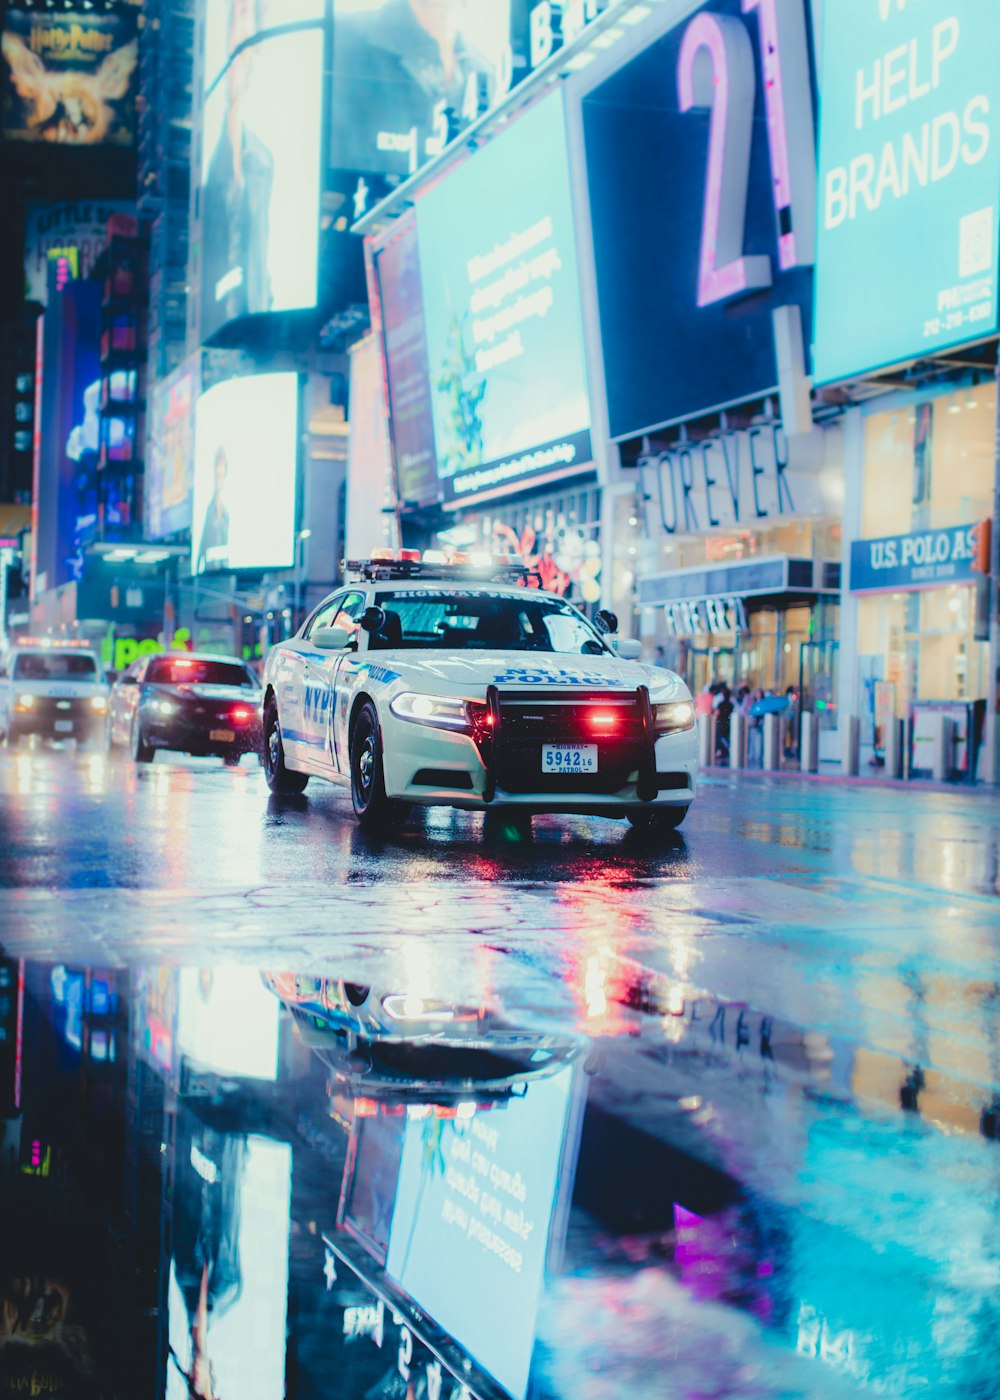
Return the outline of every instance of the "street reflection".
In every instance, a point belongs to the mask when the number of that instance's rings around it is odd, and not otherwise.
[[[318,975],[243,966],[113,969],[0,960],[0,1395],[280,1400],[284,1396],[336,1396],[348,1400],[556,1400],[631,1395],[991,1394],[1000,1256],[993,1229],[1000,1191],[996,1100],[990,1090],[695,991],[595,945],[576,976],[587,1030],[505,1007],[483,976],[477,1001],[448,998],[415,951],[395,980],[375,987],[355,967]]]

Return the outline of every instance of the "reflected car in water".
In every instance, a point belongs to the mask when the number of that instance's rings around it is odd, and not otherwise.
[[[109,753],[120,747],[128,751],[136,763],[151,763],[157,750],[172,750],[199,756],[216,755],[235,765],[245,753],[261,753],[260,684],[252,669],[237,658],[185,653],[140,658],[125,670],[112,688],[107,719],[106,740]]]
[[[331,978],[306,977],[290,973],[263,972],[264,983],[291,1012],[302,1041],[322,1059],[338,1084],[366,1093],[385,1092],[411,1100],[446,1100],[474,1092],[477,1096],[504,1097],[522,1092],[526,1081],[548,1076],[578,1058],[585,1045],[581,1039],[512,1026],[493,1010],[391,991],[377,992],[370,987]]]
[[[80,742],[98,740],[103,732],[108,705],[108,689],[100,659],[96,653],[85,646],[34,642],[15,645],[0,662],[0,738],[11,745],[30,735],[52,740],[74,739]]]

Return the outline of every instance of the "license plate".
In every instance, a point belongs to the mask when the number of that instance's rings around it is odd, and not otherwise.
[[[543,744],[541,762],[543,773],[595,773],[598,768],[598,746],[594,744]]]
[[[228,729],[219,729],[210,731],[209,737],[212,742],[232,742],[235,738],[235,732]]]
[[[74,729],[74,723],[70,720],[56,720],[54,726],[55,732],[60,733],[72,733]]]

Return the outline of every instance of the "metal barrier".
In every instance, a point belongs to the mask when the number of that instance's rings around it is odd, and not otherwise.
[[[858,776],[860,765],[860,719],[856,716],[851,715],[844,718],[844,746],[842,756],[842,772],[847,776]]]
[[[952,717],[945,715],[939,715],[936,729],[932,765],[932,777],[935,782],[947,782],[951,780],[954,771],[956,736],[956,724]]]
[[[781,728],[783,717],[775,713],[768,713],[764,718],[763,767],[765,771],[775,771],[779,769],[781,758]]]
[[[886,778],[897,779],[902,778],[904,769],[905,737],[905,722],[900,718],[893,717],[886,722],[884,741],[884,770]]]
[[[819,727],[818,716],[813,712],[806,711],[801,714],[800,768],[803,773],[816,773],[818,769],[819,747]]]
[[[730,721],[730,769],[746,769],[748,765],[748,750],[749,728],[748,719],[738,708],[734,708]]]
[[[698,747],[699,763],[702,768],[713,766],[715,761],[716,725],[716,717],[714,713],[698,716]]]

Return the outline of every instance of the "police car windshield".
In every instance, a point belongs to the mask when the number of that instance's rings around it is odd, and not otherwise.
[[[151,662],[146,677],[147,683],[172,685],[198,684],[257,689],[257,682],[250,672],[237,662],[195,660],[183,658],[158,658]]]
[[[28,681],[75,680],[93,680],[97,673],[96,661],[91,655],[58,651],[22,653],[16,659],[13,674],[14,679]]]
[[[607,648],[586,621],[570,607],[553,599],[533,598],[528,590],[516,597],[501,594],[416,591],[404,592],[400,590],[377,594],[376,603],[385,612],[385,623],[371,638],[372,650],[395,648],[486,651],[524,651],[588,655],[607,654]]]

